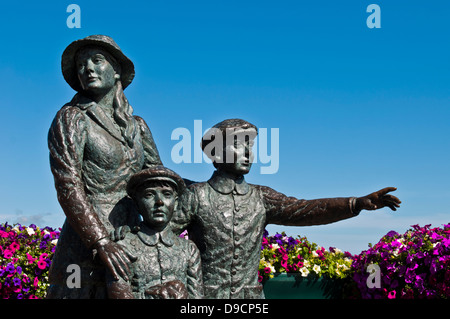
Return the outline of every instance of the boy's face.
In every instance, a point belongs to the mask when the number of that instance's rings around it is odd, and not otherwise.
[[[243,135],[238,135],[237,138],[231,139],[231,143],[229,142],[225,145],[224,152],[225,157],[223,163],[218,164],[220,169],[229,173],[237,175],[243,175],[249,173],[252,165],[254,155],[252,150],[254,142],[250,136],[256,136],[256,130],[246,130]]]
[[[162,229],[170,222],[177,203],[177,192],[170,186],[153,186],[149,187],[143,187],[137,194],[136,199],[137,206],[145,224],[155,229]]]

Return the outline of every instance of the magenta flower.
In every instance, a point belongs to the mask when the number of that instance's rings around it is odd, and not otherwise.
[[[13,256],[13,252],[11,250],[7,249],[5,249],[3,253],[3,257],[7,259],[9,259]]]
[[[20,249],[20,245],[16,242],[13,242],[9,247],[13,253],[14,251],[15,253],[15,251]]]
[[[47,263],[45,261],[41,260],[39,260],[37,264],[38,268],[42,270],[46,268],[47,267]]]
[[[39,258],[39,260],[43,260],[48,257],[48,254],[46,253],[42,253]]]
[[[37,258],[33,258],[29,253],[26,253],[27,258],[29,263],[30,264],[34,263],[35,260],[37,260]]]

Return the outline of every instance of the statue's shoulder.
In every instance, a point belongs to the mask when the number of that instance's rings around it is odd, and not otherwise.
[[[196,244],[190,239],[182,238],[184,237],[175,236],[176,238],[174,239],[181,248],[186,254],[188,257],[192,257],[193,255],[198,254],[199,256],[200,253]]]
[[[142,128],[142,127],[148,129],[149,129],[147,124],[143,118],[137,115],[133,115],[133,117],[138,125]]]
[[[187,186],[190,192],[196,193],[204,191],[210,188],[208,182],[193,182]]]
[[[123,238],[117,241],[117,243],[127,250],[132,253],[135,252],[142,250],[143,245],[136,232],[127,232]]]
[[[50,128],[50,132],[52,131],[59,132],[63,132],[75,130],[79,131],[86,127],[86,116],[85,111],[79,108],[78,106],[68,103],[61,108],[56,114],[51,124]]]
[[[78,118],[80,119],[85,117],[87,108],[93,103],[83,103],[82,99],[77,93],[71,101],[62,106],[60,110],[56,114],[54,119],[54,123],[57,122],[61,122],[69,124],[74,122]]]

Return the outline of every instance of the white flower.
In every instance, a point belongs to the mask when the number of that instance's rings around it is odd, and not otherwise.
[[[53,245],[56,245],[58,241],[58,239],[55,239],[51,241],[52,246]]]
[[[272,244],[272,250],[275,250],[280,248],[281,247],[277,244]]]
[[[303,263],[305,267],[310,267],[310,262],[307,260],[306,259]]]
[[[319,273],[321,269],[319,265],[315,264],[317,265],[314,265],[313,270],[317,275]]]
[[[313,251],[312,254],[313,257],[319,257],[319,256],[316,251]]]
[[[29,236],[30,234],[30,236],[35,234],[35,232],[33,228],[29,227],[27,227],[26,230],[28,234]]]
[[[349,269],[349,267],[345,264],[338,264],[338,268],[342,268],[344,271]]]
[[[307,277],[309,273],[309,271],[306,267],[302,267],[300,270],[302,277]]]

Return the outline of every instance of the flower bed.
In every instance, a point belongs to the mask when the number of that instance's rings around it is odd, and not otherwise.
[[[442,228],[430,228],[430,224],[423,227],[416,225],[403,234],[399,234],[393,231],[384,236],[379,242],[369,249],[354,257],[352,267],[354,271],[353,278],[359,289],[362,298],[450,298],[450,223]],[[375,287],[370,288],[367,282],[369,275],[366,268],[371,264],[376,264],[379,270],[379,288]]]
[[[258,273],[260,283],[272,278],[277,273],[299,273],[303,277],[313,276],[320,277],[324,276],[329,278],[342,279],[346,277],[351,273],[352,255],[347,252],[343,252],[337,248],[331,247],[327,250],[315,243],[309,242],[306,237],[297,237],[297,239],[287,236],[284,232],[273,236],[269,236],[266,230],[263,236],[261,251],[261,258]]]
[[[450,298],[450,223],[442,228],[432,228],[428,225],[421,227],[416,225],[403,234],[391,231],[376,244],[356,256],[332,247],[328,250],[315,243],[309,242],[306,237],[291,238],[284,233],[271,236],[265,231],[261,247],[261,257],[258,272],[260,282],[265,283],[278,274],[290,274],[294,277],[315,280],[319,278],[345,281],[343,296],[347,298]],[[18,224],[12,225],[0,224],[0,298],[23,299],[45,298],[48,285],[48,271],[60,232],[49,227],[40,228],[34,225],[22,226]],[[370,265],[376,265],[379,278],[379,289],[368,283]]]
[[[49,227],[40,228],[33,224],[27,227],[19,224],[11,225],[5,223],[0,225],[0,298],[5,299],[39,299],[45,297],[48,284],[48,270],[50,266],[56,243],[59,237],[59,232]]]

